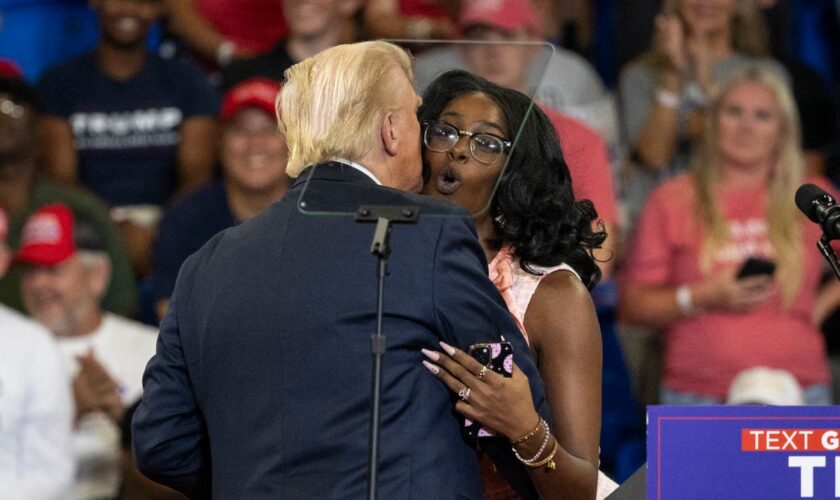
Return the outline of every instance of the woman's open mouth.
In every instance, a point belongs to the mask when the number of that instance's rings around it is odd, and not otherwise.
[[[460,187],[461,183],[460,175],[456,169],[450,166],[446,166],[437,173],[435,189],[440,193],[445,195],[449,195],[455,192]]]

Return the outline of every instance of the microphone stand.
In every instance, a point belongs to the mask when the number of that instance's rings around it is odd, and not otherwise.
[[[840,280],[840,263],[838,263],[838,259],[834,251],[830,245],[830,240],[824,233],[817,243],[817,247],[831,266],[838,280]]]
[[[371,408],[369,443],[368,481],[368,500],[377,500],[377,483],[381,397],[381,385],[383,358],[386,350],[386,340],[382,330],[384,311],[384,284],[387,274],[387,263],[391,250],[389,242],[392,223],[416,224],[419,217],[419,206],[362,205],[356,212],[355,221],[362,223],[376,222],[376,226],[370,252],[377,258],[377,295],[376,332],[371,336],[372,368]]]

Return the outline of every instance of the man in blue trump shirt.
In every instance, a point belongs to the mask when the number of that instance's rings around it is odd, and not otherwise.
[[[387,340],[383,377],[378,485],[380,498],[476,499],[481,497],[475,450],[463,437],[448,389],[422,366],[421,348],[437,349],[439,340],[466,350],[472,343],[497,341],[500,334],[512,343],[517,363],[529,379],[537,408],[545,408],[543,387],[524,341],[487,274],[487,265],[468,214],[456,206],[409,193],[421,184],[420,127],[415,114],[421,101],[413,89],[411,63],[405,51],[383,41],[333,47],[288,69],[282,97],[280,124],[289,146],[288,174],[298,179],[283,200],[253,219],[219,234],[183,264],[161,331],[156,353],[145,372],[143,400],[134,418],[134,447],[139,468],[151,478],[194,497],[233,498],[359,498],[365,496],[370,398],[370,336],[375,327],[376,260],[369,254],[374,225],[360,225],[347,215],[312,216],[298,209],[304,187],[307,206],[333,213],[353,213],[360,204],[420,206],[419,224],[393,228],[383,326]]]

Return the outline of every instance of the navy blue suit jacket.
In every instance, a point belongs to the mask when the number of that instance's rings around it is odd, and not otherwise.
[[[283,200],[253,219],[219,234],[187,260],[180,272],[168,312],[162,324],[157,349],[144,374],[144,395],[133,421],[133,441],[139,469],[149,477],[195,497],[259,499],[364,498],[366,489],[371,368],[370,337],[375,328],[376,260],[369,252],[375,225],[356,223],[351,216],[314,216],[301,213],[297,207],[303,183],[298,180]],[[394,225],[386,290],[384,328],[388,346],[384,360],[379,481],[380,499],[475,499],[481,497],[475,449],[462,438],[451,392],[422,366],[421,348],[438,349],[440,339],[465,350],[472,343],[498,340],[500,333],[513,343],[516,363],[530,379],[537,408],[545,409],[543,386],[526,345],[487,274],[487,266],[471,219],[462,209],[444,202],[375,185],[369,178],[348,166],[331,162],[316,168],[306,192],[307,205],[352,212],[361,204],[420,205],[418,225]]]

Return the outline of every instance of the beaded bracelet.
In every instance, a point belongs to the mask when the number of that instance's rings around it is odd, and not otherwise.
[[[554,458],[559,448],[559,444],[555,437],[554,441],[554,445],[551,452],[549,454],[545,459],[529,464],[524,464],[528,467],[533,468],[538,468],[542,466],[547,464],[547,468],[550,470],[556,470],[556,463],[554,462]]]
[[[516,445],[528,440],[536,434],[542,426],[543,419],[538,417],[538,422],[533,430],[524,436],[512,442],[511,444]]]
[[[520,456],[515,447],[512,447],[512,450],[517,459],[521,462],[526,465],[530,465],[536,462],[545,450],[551,437],[551,435],[548,424],[545,420],[541,419],[541,425],[545,431],[545,436],[541,445],[538,451],[535,456],[529,459],[524,459]]]

